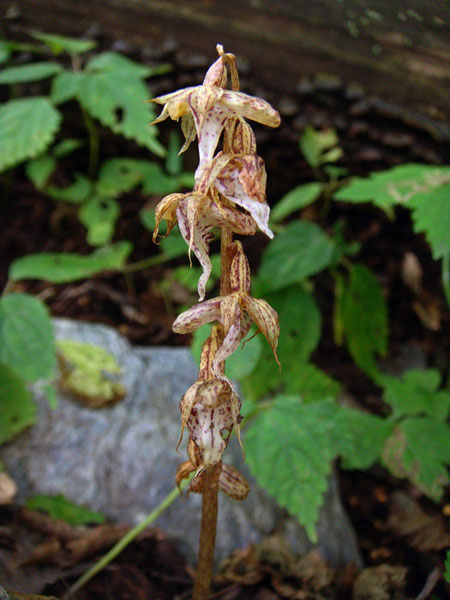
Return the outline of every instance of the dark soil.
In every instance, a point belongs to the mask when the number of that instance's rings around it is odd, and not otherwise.
[[[335,127],[345,154],[340,164],[359,176],[405,162],[444,163],[448,158],[449,143],[438,125],[410,116],[380,100],[366,97],[363,91],[327,77],[302,81],[294,97],[280,97],[269,89],[260,90],[257,74],[243,64],[241,86],[245,92],[262,96],[279,109],[283,117],[282,126],[274,132],[256,128],[259,154],[265,159],[268,173],[268,200],[272,204],[296,185],[313,180],[313,174],[298,150],[299,135],[308,123],[318,128]],[[420,347],[428,365],[448,370],[446,359],[450,354],[450,324],[440,283],[440,271],[422,237],[413,234],[408,212],[399,209],[396,220],[391,222],[380,212],[368,206],[349,206],[335,202],[329,211],[304,211],[304,218],[313,218],[329,231],[340,220],[348,239],[363,243],[358,259],[370,266],[379,278],[389,302],[391,355],[398,355],[406,345]],[[445,598],[443,579],[437,582],[442,571],[446,519],[450,514],[449,498],[436,507],[413,489],[379,469],[368,472],[341,472],[342,497],[355,528],[366,566],[388,565],[408,569],[403,582],[400,570],[392,576],[389,591],[383,596],[375,584],[364,598]],[[177,301],[169,300],[159,285],[173,266],[186,263],[184,259],[124,276],[113,273],[104,273],[88,281],[63,286],[28,280],[16,285],[14,289],[35,294],[44,299],[53,315],[105,323],[116,327],[134,343],[180,345],[190,341],[170,331]],[[74,208],[55,203],[34,189],[20,167],[4,175],[0,214],[2,233],[0,240],[0,290],[6,284],[9,265],[17,257],[41,251],[91,252]],[[310,556],[302,567],[267,561],[259,549],[248,549],[235,556],[216,583],[212,598],[273,600],[277,598],[349,598],[358,573],[350,566],[342,572],[333,572],[315,555]],[[76,596],[78,600],[189,599],[193,571],[160,532],[153,531],[141,537],[110,566]],[[333,295],[331,279],[326,274],[316,279],[317,298],[324,321],[324,332],[313,362],[344,384],[345,390],[376,413],[382,410],[378,391],[350,360],[345,350],[334,347],[331,322]],[[155,49],[149,54],[116,42],[111,46],[127,52],[130,57],[151,64],[168,61],[174,65],[173,72],[150,81],[154,96],[200,82],[211,57],[182,55],[176,47]],[[132,262],[157,254],[149,233],[142,225],[137,215],[143,206],[155,204],[159,198],[145,198],[134,192],[121,199],[121,216],[114,239],[133,241]],[[15,549],[18,531],[27,536],[32,529],[18,509],[2,509],[0,516],[0,559]],[[432,521],[431,530],[416,538],[402,531],[398,502],[399,492],[413,499],[413,510],[422,510]],[[117,156],[150,158],[144,150],[101,129],[102,159]],[[424,295],[417,299],[402,281],[402,262],[407,251],[417,256],[423,271]],[[40,590],[61,597],[69,584],[87,567],[93,556],[82,560],[78,571]],[[83,137],[77,105],[65,104],[67,136]],[[256,269],[266,242],[262,234],[244,242],[252,265]],[[86,172],[86,154],[83,149],[71,155],[68,172]],[[186,155],[185,168],[195,169],[196,157],[194,150]],[[171,124],[160,126],[162,142],[167,141]],[[54,181],[61,185],[68,182],[64,173],[58,171]],[[46,559],[63,571],[57,555]],[[432,591],[419,595],[429,577]],[[187,290],[176,290],[175,297],[186,298]],[[388,576],[378,571],[375,578],[380,582]],[[49,539],[44,535],[35,544]],[[100,40],[108,48],[108,40]]]

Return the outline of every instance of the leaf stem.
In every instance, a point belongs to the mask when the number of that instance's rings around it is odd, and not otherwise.
[[[142,532],[160,516],[180,494],[181,491],[187,487],[193,477],[193,473],[191,476],[181,482],[180,487],[174,487],[171,491],[154,510],[150,512],[144,520],[129,531],[101,558],[72,585],[64,597],[65,600],[69,598],[109,564],[115,558]]]

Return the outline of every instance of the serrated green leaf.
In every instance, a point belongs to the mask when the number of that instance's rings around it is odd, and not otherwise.
[[[0,107],[0,171],[19,163],[27,159],[35,157],[44,152],[51,143],[60,124],[61,115],[52,105],[46,97],[33,97],[12,100]]]
[[[339,432],[338,443],[338,449],[342,459],[341,466],[345,469],[354,469],[363,470],[368,468],[375,462],[380,459],[385,441],[391,432],[394,424],[389,420],[357,410],[341,406],[335,420],[335,426]]]
[[[450,392],[444,390],[438,391],[441,381],[441,374],[436,369],[418,369],[407,371],[399,378],[383,375],[380,380],[385,389],[384,400],[393,408],[393,417],[398,418],[402,416],[426,414],[439,420],[443,420],[447,418],[450,405]]]
[[[334,247],[332,241],[318,225],[304,221],[296,221],[287,226],[268,246],[264,252],[260,269],[258,275],[258,286],[264,293],[274,290],[278,290],[300,281],[319,272],[327,266],[332,259]]]
[[[74,526],[93,523],[105,523],[106,517],[100,513],[91,511],[88,509],[78,505],[67,499],[62,495],[51,496],[39,495],[27,500],[26,507],[32,510],[40,510],[52,517],[66,522]]]
[[[109,242],[114,234],[115,225],[120,213],[120,207],[118,203],[115,199],[106,197],[94,197],[83,204],[79,212],[79,218],[81,222],[87,229],[87,240],[90,245],[95,246],[101,246]]]
[[[55,157],[59,158],[63,157],[84,146],[85,142],[82,140],[74,138],[68,138],[63,140],[52,148],[52,153]]]
[[[407,206],[416,195],[427,193],[440,186],[446,181],[448,182],[450,175],[450,167],[439,167],[417,164],[406,164],[384,171],[372,174],[367,178],[353,177],[347,186],[336,192],[334,196],[336,200],[356,203],[365,202],[371,202],[380,208],[392,214],[392,207],[398,204]]]
[[[286,394],[296,394],[301,395],[302,403],[313,402],[327,398],[337,398],[341,387],[340,383],[332,378],[312,364],[303,364],[299,362],[295,365],[293,364],[287,373],[283,373],[282,379],[285,383],[284,390]]]
[[[96,190],[100,195],[114,198],[135,188],[142,179],[148,162],[124,158],[115,158],[102,163],[98,179],[96,186]]]
[[[338,407],[330,399],[302,405],[297,397],[277,396],[269,409],[256,417],[248,426],[245,436],[246,457],[252,473],[260,485],[282,506],[298,518],[313,542],[317,541],[315,526],[323,500],[323,495],[327,488],[327,478],[331,470],[331,462],[336,454],[333,438],[334,420]]]
[[[424,232],[427,241],[431,247],[433,258],[436,260],[442,258],[450,253],[450,183],[435,188],[426,193],[419,194],[410,200],[409,205],[413,211],[412,216],[415,232]]]
[[[319,197],[322,191],[322,185],[318,183],[309,183],[296,187],[280,199],[271,211],[271,221],[278,223],[291,214],[315,202]]]
[[[165,148],[156,140],[156,128],[148,124],[154,119],[154,112],[148,103],[143,102],[148,96],[148,91],[144,83],[139,79],[117,71],[106,71],[86,75],[81,81],[78,93],[78,98],[85,109],[105,126],[109,127],[113,132],[135,140],[139,144],[148,148],[156,154],[161,156],[165,155]]]
[[[351,265],[349,279],[342,296],[342,314],[344,333],[347,347],[356,364],[374,378],[378,377],[378,370],[375,360],[377,355],[384,356],[387,350],[388,324],[386,303],[380,285],[370,269],[362,265]]]
[[[88,40],[82,40],[55,34],[49,34],[37,31],[30,32],[34,38],[46,44],[56,56],[63,52],[67,52],[71,54],[82,54],[94,49],[97,45],[96,41]]]
[[[43,155],[35,159],[28,161],[25,168],[26,173],[28,177],[33,183],[38,190],[42,190],[45,186],[48,180],[56,168],[56,162],[55,158],[49,155]]]
[[[111,72],[120,73],[132,78],[143,79],[156,75],[165,74],[173,68],[167,64],[159,65],[155,67],[150,67],[134,61],[123,55],[113,51],[106,51],[91,58],[86,65],[86,70],[94,72]]]
[[[62,66],[54,62],[37,62],[30,64],[17,66],[4,69],[0,72],[0,84],[14,84],[35,81],[45,79],[54,75],[62,70]]]
[[[92,192],[93,188],[92,184],[86,176],[76,173],[74,183],[65,188],[58,188],[54,186],[50,186],[46,189],[46,193],[53,199],[77,204],[84,202]]]
[[[435,501],[439,501],[443,494],[445,486],[450,482],[446,465],[450,463],[450,428],[445,422],[436,420],[430,417],[419,417],[405,418],[395,429],[393,435],[387,439],[383,452],[383,461],[396,477],[408,477],[418,488]]]
[[[36,416],[36,407],[31,398],[31,394],[27,389],[23,380],[9,367],[0,363],[0,445],[10,440],[26,428],[34,424]]]
[[[240,346],[237,351],[228,358],[226,362],[226,374],[230,379],[238,381],[250,374],[255,367],[262,351],[262,342],[259,336],[250,339],[255,332],[255,328],[252,328],[247,337],[249,341]],[[191,350],[197,363],[199,363],[202,347],[204,342],[211,333],[211,325],[204,325],[194,332]]]
[[[334,129],[328,129],[320,131],[316,130],[312,127],[308,126],[300,137],[300,148],[305,158],[312,168],[316,168],[327,162],[336,162],[342,155],[342,150],[339,148],[332,148],[340,142]]]
[[[68,71],[63,71],[56,76],[52,81],[51,91],[50,96],[53,103],[58,104],[63,103],[76,97],[82,82],[86,77],[85,73]]]
[[[81,255],[65,253],[40,253],[23,257],[13,262],[9,271],[9,278],[15,281],[26,279],[40,279],[54,283],[65,283],[86,278],[106,270],[118,270],[122,269],[132,249],[132,244],[128,242],[119,242],[108,247],[98,249],[89,255]]]
[[[18,293],[11,293],[0,299],[0,362],[10,367],[25,381],[36,381],[40,379],[48,378],[53,375],[56,364],[53,327],[47,308],[40,300],[26,294]]]

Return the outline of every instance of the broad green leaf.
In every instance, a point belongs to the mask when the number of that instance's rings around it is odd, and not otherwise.
[[[253,328],[247,337],[249,341],[241,345],[234,354],[229,357],[226,362],[226,376],[233,380],[239,381],[251,373],[257,363],[262,350],[262,343],[261,336],[257,336],[252,339],[250,339],[255,332]],[[191,350],[198,364],[202,348],[204,342],[211,333],[211,325],[203,325],[194,332]]]
[[[377,355],[384,356],[387,350],[388,332],[387,307],[380,285],[371,271],[363,265],[351,265],[349,279],[342,296],[342,314],[344,334],[347,347],[356,364],[374,378],[378,377],[378,370],[375,360]]]
[[[269,347],[264,343],[261,356],[255,369],[243,382],[243,388],[246,395],[256,400],[265,396],[270,392],[288,389],[297,392],[301,386],[302,374],[302,369],[317,345],[320,337],[321,325],[320,313],[314,300],[303,288],[297,285],[289,287],[281,292],[273,293],[264,297],[267,302],[276,310],[279,316],[280,334],[277,352],[282,366],[281,373]]]
[[[142,192],[147,195],[151,195],[164,196],[177,191],[180,186],[178,179],[165,173],[161,166],[156,163],[148,162],[144,174],[142,188]]]
[[[0,363],[0,445],[10,440],[26,428],[34,424],[36,417],[36,407],[31,398],[31,393],[27,390],[24,380],[19,377],[10,367]]]
[[[74,138],[66,138],[52,148],[52,153],[55,157],[60,158],[66,156],[76,150],[84,146],[86,143],[82,140]]]
[[[271,221],[278,223],[291,214],[315,202],[319,197],[322,191],[322,186],[318,183],[309,183],[296,187],[280,199],[271,211]]]
[[[164,74],[168,72],[172,69],[171,65],[163,64],[156,67],[150,67],[134,61],[123,55],[113,51],[107,51],[94,56],[87,62],[86,69],[93,72],[113,72],[123,74],[130,78],[144,79],[156,75]]]
[[[297,221],[288,225],[268,246],[263,255],[261,266],[258,275],[259,284],[264,293],[274,290],[278,290],[300,281],[319,272],[329,264],[333,256],[334,247],[332,241],[318,225],[304,221]]]
[[[64,71],[56,76],[52,81],[51,92],[50,96],[52,101],[56,104],[63,103],[76,97],[82,82],[85,78],[85,74],[80,72]]]
[[[328,398],[337,398],[341,387],[338,381],[335,380],[312,364],[300,363],[296,364],[292,361],[292,365],[288,371],[284,373],[284,366],[282,370],[282,379],[285,384],[284,389],[285,393],[289,394],[299,394],[303,402],[311,402]]]
[[[394,424],[389,420],[357,410],[341,406],[335,420],[335,424],[336,428],[339,433],[338,440],[338,449],[342,459],[342,467],[346,469],[354,469],[363,470],[368,468],[375,462],[380,459],[385,441],[391,432]]]
[[[407,205],[416,195],[427,193],[450,179],[450,167],[439,167],[417,164],[406,164],[381,172],[373,173],[367,178],[353,177],[347,186],[336,192],[334,196],[335,200],[358,203],[363,202],[371,202],[392,215],[392,207],[398,204]]]
[[[0,107],[0,171],[19,163],[27,159],[35,157],[44,152],[53,140],[60,123],[61,115],[52,105],[48,99],[43,97],[33,97],[11,100]]]
[[[65,283],[87,278],[106,270],[118,270],[122,269],[132,249],[132,243],[123,241],[95,251],[89,255],[82,255],[66,253],[40,253],[17,259],[12,264],[9,271],[9,278],[15,281],[26,279],[40,279],[54,283]]]
[[[79,218],[81,222],[87,229],[87,242],[93,246],[102,246],[110,241],[114,235],[115,225],[120,213],[120,207],[118,203],[115,199],[106,197],[93,197],[82,205],[79,211]]]
[[[38,190],[42,190],[45,186],[48,180],[56,168],[56,162],[55,158],[49,155],[43,155],[39,157],[28,161],[25,168],[27,176],[33,183]]]
[[[396,477],[408,477],[418,488],[435,501],[439,501],[443,494],[445,486],[449,483],[448,471],[446,467],[450,462],[450,428],[446,422],[436,420],[428,416],[407,418],[397,425],[392,436],[386,442],[383,453],[383,461]]]
[[[0,362],[10,367],[25,381],[35,381],[53,376],[56,362],[53,327],[47,308],[40,300],[23,293],[12,293],[0,298]]]
[[[146,161],[142,161],[124,158],[115,158],[104,162],[101,166],[98,179],[96,186],[96,191],[103,196],[107,196],[114,198],[135,188],[142,179],[147,165]]]
[[[50,186],[46,189],[46,193],[53,199],[77,204],[84,202],[92,192],[93,186],[89,179],[84,175],[76,173],[74,183],[65,188],[58,188],[54,186]]]
[[[90,344],[72,340],[60,340],[57,345],[60,352],[61,364],[61,378],[60,382],[63,389],[69,391],[77,397],[82,399],[84,404],[93,408],[98,408],[121,400],[126,394],[126,390],[120,381],[122,370],[115,357],[101,347]]]
[[[305,158],[311,167],[316,168],[327,162],[335,162],[340,159],[343,153],[339,147],[335,147],[339,141],[338,137],[334,129],[329,129],[318,131],[308,125],[300,138],[300,148]]]
[[[94,49],[97,45],[96,41],[78,39],[55,34],[49,34],[37,31],[31,32],[31,34],[34,38],[46,44],[56,56],[63,52],[67,52],[71,54],[82,54]]]
[[[450,253],[450,183],[435,188],[425,193],[418,194],[410,200],[409,206],[412,210],[412,216],[415,232],[425,232],[425,237],[431,248],[433,257],[436,260],[442,258]],[[450,179],[450,169],[449,171],[449,181]]]
[[[246,460],[259,485],[275,498],[279,505],[285,507],[291,514],[296,516],[313,542],[317,541],[315,526],[327,487],[327,479],[331,471],[331,462],[336,454],[334,439],[334,419],[339,408],[330,399],[306,404],[302,404],[297,397],[285,396],[277,396],[269,409],[259,415],[249,423],[245,437]]]
[[[148,91],[144,83],[139,79],[122,72],[113,70],[85,75],[81,81],[78,97],[82,105],[92,116],[100,121],[105,126],[110,128],[113,132],[135,140],[139,144],[148,148],[156,154],[161,156],[165,154],[165,150],[156,138],[156,128],[148,124],[154,120],[154,112],[150,104],[142,102],[148,97]]]
[[[0,40],[0,64],[7,62],[11,56],[12,50],[10,46],[7,41]]]
[[[62,66],[57,63],[53,62],[36,62],[36,63],[11,67],[4,69],[0,72],[0,84],[12,84],[42,80],[54,75],[62,70]]]
[[[62,495],[51,496],[39,495],[28,499],[26,502],[26,508],[33,510],[40,510],[52,517],[66,522],[74,526],[93,523],[104,523],[106,520],[105,516],[100,513],[91,511],[88,509],[78,505],[67,499]]]
[[[385,388],[384,400],[392,406],[394,418],[409,415],[409,416],[425,414],[440,420],[445,420],[448,416],[450,405],[450,392],[444,390],[438,391],[441,381],[441,374],[435,369],[419,369],[406,371],[400,378],[384,375],[380,378],[380,382]]]

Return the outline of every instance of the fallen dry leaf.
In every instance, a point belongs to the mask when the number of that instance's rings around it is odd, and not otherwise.
[[[354,585],[352,600],[390,600],[394,598],[397,600],[401,600],[405,599],[403,592],[407,572],[407,568],[399,566],[393,566],[384,564],[374,567],[364,569],[357,578]]]

